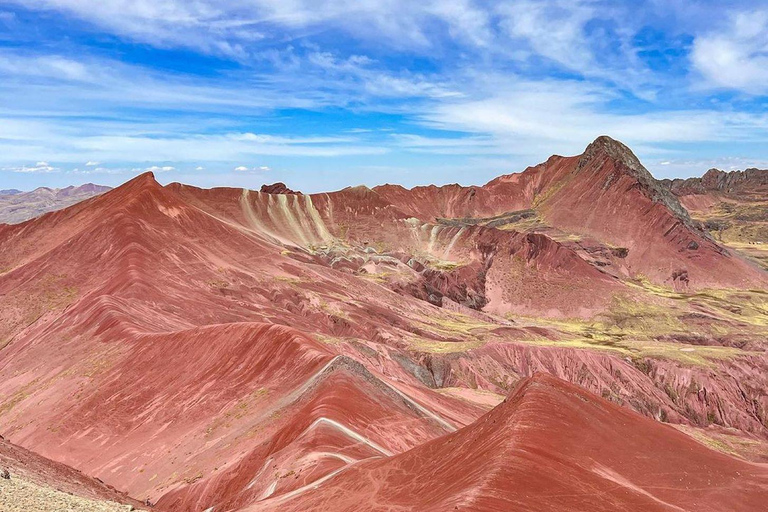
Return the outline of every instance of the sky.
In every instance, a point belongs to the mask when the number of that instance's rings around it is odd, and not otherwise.
[[[657,178],[699,176],[708,169],[768,168],[768,1],[667,0],[606,1],[598,0],[355,0],[0,0],[0,188],[58,187],[89,182],[115,186],[148,169],[163,183],[177,181],[203,186],[257,187],[278,181],[308,193],[361,184],[482,184],[498,175],[521,171],[553,154],[578,155],[596,136],[607,134],[628,144]]]

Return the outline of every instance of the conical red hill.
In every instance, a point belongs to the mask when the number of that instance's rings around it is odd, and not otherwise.
[[[765,281],[765,275],[752,265],[723,249],[696,227],[676,197],[644,168],[635,155],[624,145],[607,137],[600,137],[593,142],[577,160],[569,173],[551,187],[536,207],[549,224],[567,232],[592,237],[610,246],[626,248],[628,253],[625,261],[632,275],[642,275],[656,282],[680,288],[691,288],[745,286],[752,282]]]

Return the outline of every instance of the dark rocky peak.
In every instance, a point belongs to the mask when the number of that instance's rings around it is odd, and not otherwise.
[[[271,185],[267,184],[262,185],[260,192],[264,193],[273,194],[301,194],[301,192],[293,190],[287,187],[283,182],[277,182]]]
[[[577,170],[581,170],[589,166],[589,163],[600,156],[606,156],[612,160],[621,164],[636,177],[640,177],[653,179],[652,175],[648,172],[631,150],[624,144],[608,136],[600,136],[587,146],[579,161]]]
[[[600,136],[588,146],[580,158],[575,173],[590,172],[598,173],[603,172],[607,160],[612,161],[614,170],[628,175],[637,180],[638,188],[653,201],[664,205],[676,216],[689,227],[694,227],[687,211],[668,187],[655,178],[642,164],[633,152],[624,144],[608,136]],[[609,186],[612,181],[608,181]]]

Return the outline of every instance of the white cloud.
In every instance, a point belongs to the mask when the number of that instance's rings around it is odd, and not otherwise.
[[[186,132],[188,123],[168,124],[162,121],[136,124],[107,121],[89,121],[76,118],[70,122],[67,118],[35,119],[18,120],[14,118],[0,117],[0,162],[12,164],[29,159],[30,154],[39,154],[42,147],[53,160],[65,162],[82,162],[86,156],[98,161],[121,162],[134,162],[139,155],[142,161],[179,163],[232,162],[255,159],[266,155],[279,156],[327,158],[358,155],[381,155],[389,150],[384,146],[361,142],[349,134],[340,137],[326,136],[287,137],[247,132],[229,132],[207,135]],[[202,121],[194,127],[201,130],[207,125]]]
[[[267,166],[261,166],[250,168],[246,166],[238,166],[234,168],[234,171],[241,172],[254,172],[252,173],[261,172],[266,172],[271,171],[271,168]]]
[[[171,166],[152,166],[147,168],[146,169],[145,167],[144,172],[151,172],[155,173],[162,172],[166,172],[175,171],[176,169],[175,167]]]
[[[395,144],[411,152],[434,154],[469,155],[483,154],[488,155],[500,153],[509,154],[511,149],[500,147],[498,140],[492,137],[486,136],[442,137],[429,137],[411,134],[391,134]]]
[[[92,161],[88,161],[85,165],[88,167],[92,167],[99,166],[100,164],[100,162]]]
[[[91,168],[83,169],[75,168],[67,172],[67,174],[84,175],[92,175],[96,174],[101,175],[116,175],[123,174],[129,171],[129,169],[121,168],[89,167]]]
[[[195,169],[195,171],[201,171],[205,170],[205,168],[201,166],[197,166]]]
[[[0,69],[7,73],[38,77],[52,77],[69,80],[87,80],[90,76],[86,65],[81,62],[56,55],[34,56],[21,56],[11,53],[5,52],[0,55]]]
[[[33,165],[26,165],[11,167],[6,167],[1,169],[4,171],[8,171],[18,173],[56,173],[60,171],[60,169],[51,165],[44,161],[40,161]]]
[[[598,5],[593,2],[545,0],[534,1],[525,0],[508,3],[499,8],[503,15],[501,25],[511,37],[526,40],[533,52],[557,62],[567,68],[585,71],[595,66],[589,38],[585,37],[584,27],[597,13]]]
[[[317,81],[307,81],[305,76],[276,73],[256,76],[242,72],[235,75],[216,78],[191,78],[181,74],[161,72],[111,59],[84,57],[79,60],[56,55],[33,55],[18,50],[0,49],[0,74],[5,75],[0,85],[0,93],[15,100],[3,106],[14,111],[52,112],[79,115],[94,108],[108,109],[145,107],[190,112],[213,112],[241,115],[245,113],[258,114],[281,108],[316,108],[347,103],[349,91],[341,92],[340,87],[322,83],[341,79],[318,77]],[[300,73],[312,74],[323,73],[320,69],[304,67]],[[319,92],[316,86],[321,86],[326,92]]]
[[[691,56],[694,66],[712,86],[735,89],[755,94],[768,92],[768,10],[762,11],[739,12],[730,16],[726,24],[719,30],[697,37],[694,42]]]

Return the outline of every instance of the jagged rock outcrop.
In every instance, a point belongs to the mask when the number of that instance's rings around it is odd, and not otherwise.
[[[301,194],[301,192],[293,190],[287,187],[283,182],[277,182],[273,184],[265,184],[261,186],[260,192],[264,193],[273,194]]]
[[[703,176],[685,179],[662,180],[662,185],[677,196],[713,194],[728,196],[735,196],[739,199],[748,199],[756,196],[763,199],[768,196],[768,170],[762,170],[754,168],[750,168],[743,171],[734,171],[728,172],[713,168],[707,171]]]

